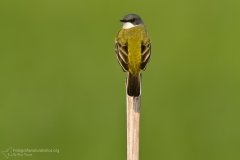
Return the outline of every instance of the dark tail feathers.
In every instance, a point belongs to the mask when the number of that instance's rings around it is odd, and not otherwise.
[[[138,76],[134,76],[130,73],[129,72],[128,77],[127,89],[127,93],[129,96],[138,97],[140,94],[140,73]]]

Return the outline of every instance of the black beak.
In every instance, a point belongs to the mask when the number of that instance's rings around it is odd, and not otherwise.
[[[122,19],[122,20],[119,21],[123,22],[128,22],[126,20]]]

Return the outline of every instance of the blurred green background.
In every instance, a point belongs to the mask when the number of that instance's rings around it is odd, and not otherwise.
[[[129,13],[136,13],[140,15],[146,24],[152,43],[152,56],[147,69],[143,74],[140,144],[140,160],[240,160],[240,15],[240,0],[223,1],[215,0],[191,1],[163,0],[103,1],[59,0],[0,0],[0,151],[4,151],[10,147],[17,149],[59,149],[61,153],[32,153],[31,157],[22,156],[15,159],[53,160],[66,159],[95,160],[126,160],[126,121],[125,88],[124,82],[126,75],[122,70],[116,59],[114,49],[114,39],[117,32],[123,25],[118,21]],[[0,159],[6,159],[1,153]]]

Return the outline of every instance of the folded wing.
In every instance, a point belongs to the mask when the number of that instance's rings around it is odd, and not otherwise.
[[[144,44],[142,44],[141,49],[142,53],[140,54],[142,54],[142,58],[141,69],[144,70],[145,70],[148,63],[150,59],[151,53],[151,45],[150,40],[148,43]]]
[[[125,72],[129,70],[128,65],[128,49],[127,45],[123,46],[125,45],[121,45],[117,40],[115,43],[115,51],[117,59],[123,70]]]

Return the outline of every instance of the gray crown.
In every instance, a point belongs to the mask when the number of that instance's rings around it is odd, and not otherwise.
[[[141,17],[136,14],[128,14],[121,20],[119,21],[124,22],[129,22],[133,24],[134,25],[144,25],[143,21],[142,21]]]

